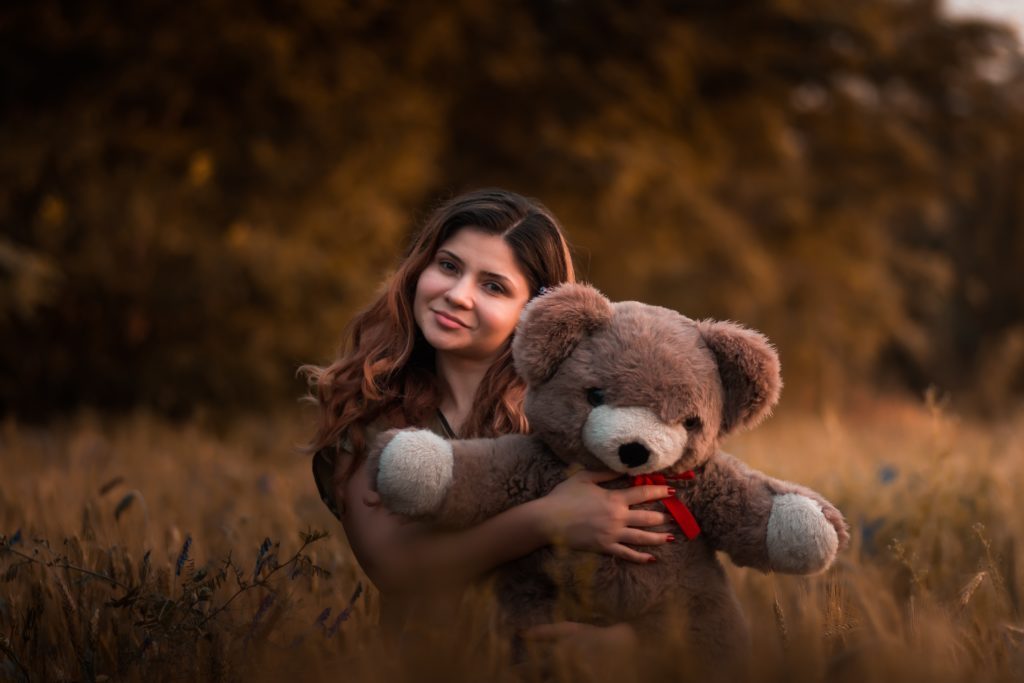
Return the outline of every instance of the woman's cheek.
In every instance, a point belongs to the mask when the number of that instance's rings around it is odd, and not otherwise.
[[[486,322],[487,328],[490,333],[504,341],[511,335],[516,325],[519,321],[519,315],[522,311],[522,306],[517,305],[517,302],[510,302],[493,311],[491,316],[489,315]]]
[[[416,298],[429,300],[435,297],[438,293],[442,292],[444,287],[443,282],[444,278],[435,267],[431,266],[421,274],[417,284],[416,293]]]

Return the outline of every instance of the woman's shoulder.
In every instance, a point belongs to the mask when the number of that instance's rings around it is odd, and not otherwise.
[[[337,441],[322,448],[315,452],[312,459],[312,473],[320,498],[336,518],[341,519],[341,513],[334,494],[335,476],[339,457],[346,455],[351,458],[358,455],[350,434],[346,432],[341,435]],[[367,445],[372,444],[379,434],[390,429],[406,426],[403,421],[392,416],[380,416],[363,427],[363,442]],[[418,428],[427,429],[443,437],[448,438],[440,413],[436,413]]]

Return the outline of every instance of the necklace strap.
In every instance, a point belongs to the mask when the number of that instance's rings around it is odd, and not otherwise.
[[[442,411],[438,407],[437,411],[437,415],[447,438],[450,439],[456,439],[457,437],[454,431],[448,422]]]

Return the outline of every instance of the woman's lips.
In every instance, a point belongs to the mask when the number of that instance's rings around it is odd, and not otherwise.
[[[456,317],[444,313],[440,311],[434,310],[433,312],[437,321],[440,326],[446,329],[456,329],[469,327]]]

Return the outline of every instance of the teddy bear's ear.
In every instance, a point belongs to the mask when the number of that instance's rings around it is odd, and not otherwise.
[[[740,428],[747,428],[755,426],[769,415],[779,398],[782,386],[780,363],[778,354],[764,335],[734,323],[705,320],[696,324],[705,342],[716,358],[724,392],[721,433],[727,433]]]
[[[512,345],[515,369],[531,386],[547,381],[583,338],[610,322],[613,312],[611,302],[592,286],[581,283],[571,283],[561,285],[536,298],[525,307],[515,332]]]

